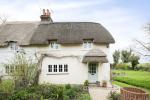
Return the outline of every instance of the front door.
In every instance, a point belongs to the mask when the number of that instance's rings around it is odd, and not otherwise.
[[[98,63],[89,63],[88,68],[88,79],[90,83],[96,83],[97,80],[98,82]]]

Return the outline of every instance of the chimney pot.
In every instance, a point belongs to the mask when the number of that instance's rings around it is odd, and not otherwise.
[[[43,21],[48,21],[53,22],[50,15],[49,9],[45,9],[47,10],[43,9],[43,13],[40,17],[42,22]]]
[[[45,9],[43,9],[43,15],[46,15]]]
[[[47,15],[50,15],[49,9],[47,9]]]

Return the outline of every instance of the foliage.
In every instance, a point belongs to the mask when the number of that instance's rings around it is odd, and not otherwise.
[[[145,71],[149,71],[150,73],[150,63],[145,63],[141,64],[138,64],[137,66],[137,70]]]
[[[14,59],[7,64],[4,64],[5,67],[8,66],[10,67],[8,68],[12,70],[10,72],[12,73],[8,73],[10,76],[11,74],[11,76],[15,82],[16,87],[20,87],[29,85],[30,84],[35,84],[34,81],[35,83],[35,78],[38,71],[37,64],[35,62],[34,63],[32,59],[27,59],[24,54],[20,53],[18,53],[17,55],[16,53],[15,59]]]
[[[126,50],[122,50],[121,53],[121,59],[123,63],[127,63],[130,62],[130,57],[132,53],[132,50],[128,51]]]
[[[72,86],[66,85],[67,86],[57,85],[52,85],[47,84],[43,85],[40,85],[25,87],[19,89],[14,91],[12,95],[9,100],[41,100],[45,99],[52,100],[84,100],[80,98],[90,98],[89,94],[87,92],[83,91],[83,87],[81,86],[75,85],[77,86]],[[88,99],[86,100],[90,100],[92,99]],[[67,87],[69,86],[69,88]]]
[[[147,89],[149,89],[150,91],[150,72],[138,71],[126,71],[128,70],[124,71],[126,70],[122,71],[126,73],[126,76],[120,76],[114,77],[114,80],[120,82],[125,83],[131,85],[138,86],[136,87],[141,87]],[[115,71],[115,72],[119,73],[117,72],[123,72],[121,71]]]
[[[116,69],[121,69],[126,70],[130,69],[130,65],[131,67],[130,63],[120,63],[116,65],[115,68]]]
[[[110,93],[108,95],[108,100],[120,100],[120,94],[115,91],[110,91]]]
[[[14,88],[14,84],[12,80],[3,80],[0,84],[0,92],[4,92],[9,93],[13,92]]]
[[[137,56],[134,54],[132,54],[130,58],[130,61],[132,65],[132,69],[134,70],[137,65],[138,63],[139,65],[139,58],[140,60],[139,56]]]
[[[85,79],[84,86],[88,86],[89,84],[89,82],[90,81],[86,80]]]
[[[119,63],[120,55],[120,51],[119,50],[115,50],[115,52],[113,54],[114,66]]]
[[[92,100],[89,94],[84,93],[82,94],[81,95],[78,99],[79,100]]]
[[[70,84],[66,84],[68,85],[65,85],[66,90],[67,89],[71,89],[71,85]]]

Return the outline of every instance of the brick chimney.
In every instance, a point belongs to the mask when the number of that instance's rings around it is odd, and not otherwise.
[[[47,8],[47,10],[43,9],[43,13],[40,17],[42,22],[43,21],[47,21],[52,22],[54,21],[51,19],[51,14]]]

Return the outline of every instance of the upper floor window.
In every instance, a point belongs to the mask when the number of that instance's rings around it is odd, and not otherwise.
[[[85,49],[89,49],[92,48],[93,40],[84,40],[83,45],[83,46]]]
[[[58,45],[57,41],[50,41],[50,47],[53,49],[58,49]]]
[[[12,50],[18,50],[19,49],[19,45],[18,47],[17,42],[9,42],[10,48]]]

